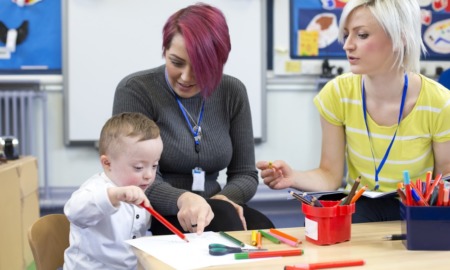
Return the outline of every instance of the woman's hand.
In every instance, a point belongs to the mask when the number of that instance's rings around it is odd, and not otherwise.
[[[288,188],[293,186],[293,182],[292,178],[293,172],[289,165],[288,166],[286,162],[279,160],[273,162],[265,161],[259,161],[256,163],[256,167],[261,170],[260,175],[266,185],[273,189],[283,189]]]
[[[239,216],[243,226],[244,230],[247,230],[246,221],[244,216],[244,212],[243,207],[227,198],[226,196],[217,194],[211,197],[211,199],[215,199],[222,200],[226,201],[233,205],[233,206],[236,210]]]
[[[205,227],[209,225],[214,216],[211,208],[204,198],[196,194],[189,192],[185,192],[178,198],[177,205],[179,209],[177,216],[181,226],[186,231],[193,232],[197,232],[197,234],[203,233]]]

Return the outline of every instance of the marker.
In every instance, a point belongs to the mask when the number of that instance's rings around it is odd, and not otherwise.
[[[428,202],[430,199],[430,197],[434,191],[434,189],[440,181],[442,176],[442,174],[438,174],[435,179],[433,183],[431,185],[429,189],[427,187],[427,191],[426,196],[424,196],[426,201]],[[431,203],[430,204],[431,206]]]
[[[267,239],[276,244],[280,244],[280,240],[268,233],[264,231],[260,230],[257,231],[260,232],[262,236],[263,237],[267,238]]]
[[[258,249],[262,249],[262,235],[260,231],[258,231],[256,235],[257,243],[257,247]]]
[[[257,246],[257,232],[256,230],[252,230],[251,235],[251,245],[256,246]]]
[[[356,190],[360,184],[361,176],[359,176],[355,179],[355,183],[353,184],[351,189],[349,193],[345,198],[344,201],[341,202],[340,205],[346,205],[350,204],[350,203],[352,199],[355,194]]]
[[[299,239],[295,237],[278,230],[273,228],[269,229],[269,231],[270,233],[278,235],[282,237],[298,243],[301,243],[301,239],[300,241]]]
[[[406,235],[404,234],[391,234],[393,235],[388,235],[383,237],[384,240],[404,240],[406,239]]]
[[[432,175],[432,172],[431,171],[427,171],[426,175],[425,186],[426,187],[424,191],[423,189],[423,194],[426,195],[430,187]]]
[[[219,234],[224,237],[236,244],[242,247],[246,246],[244,245],[246,244],[241,241],[226,233],[222,231],[220,231]]]
[[[275,257],[296,256],[302,255],[304,253],[302,249],[293,249],[289,250],[285,250],[269,251],[264,251],[248,253],[236,253],[235,255],[235,260],[244,259],[262,258]]]
[[[343,261],[334,261],[318,263],[300,264],[299,264],[292,266],[285,266],[284,270],[303,270],[316,269],[335,268],[342,267],[357,266],[361,266],[365,264],[365,260],[347,260]]]
[[[189,242],[189,241],[184,234],[180,231],[166,219],[157,212],[157,211],[150,207],[145,206],[143,202],[139,205],[141,206],[151,213],[152,216],[154,217],[170,230],[177,235],[182,239],[187,242]]]
[[[299,243],[288,239],[283,237],[269,232],[270,235],[275,238],[279,241],[286,244],[291,246],[294,247],[298,247]]]
[[[353,204],[354,203],[360,198],[367,188],[367,186],[363,186],[353,197],[351,200],[350,204]]]
[[[406,169],[403,173],[405,191],[406,203],[407,206],[412,206],[413,204],[413,202],[411,192],[410,180],[409,173]]]
[[[427,203],[422,195],[417,189],[414,185],[411,185],[411,194],[414,200],[421,206],[429,206],[429,204]]]

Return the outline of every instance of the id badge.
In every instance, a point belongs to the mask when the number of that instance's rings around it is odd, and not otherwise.
[[[197,167],[192,170],[193,179],[192,190],[195,191],[204,191],[205,179],[205,172],[199,167]]]

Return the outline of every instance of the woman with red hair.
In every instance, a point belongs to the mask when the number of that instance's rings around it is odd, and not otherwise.
[[[170,16],[163,29],[163,42],[162,46],[165,65],[129,75],[120,82],[116,90],[113,108],[113,114],[130,111],[143,113],[156,122],[160,128],[164,146],[156,181],[146,191],[147,196],[151,198],[152,206],[176,226],[186,231],[201,233],[205,230],[212,231],[227,231],[249,229],[261,229],[274,227],[273,223],[263,214],[245,205],[255,194],[258,184],[258,178],[255,162],[251,112],[245,86],[236,78],[223,74],[223,69],[231,49],[230,37],[226,20],[221,10],[207,4],[199,3],[182,9]],[[172,233],[154,219],[150,230],[156,235]],[[226,183],[222,188],[218,181],[219,171],[226,169],[227,176]]]

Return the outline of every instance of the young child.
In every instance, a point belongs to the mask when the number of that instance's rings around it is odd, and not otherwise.
[[[150,207],[150,203],[144,193],[145,189],[153,183],[156,173],[163,146],[158,126],[146,116],[138,113],[121,113],[112,117],[107,121],[102,129],[99,142],[99,152],[101,164],[104,172],[92,176],[75,191],[65,205],[64,211],[70,222],[70,247],[65,251],[64,270],[99,269],[137,269],[137,260],[129,246],[124,241],[129,239],[144,236],[149,227],[150,215],[144,208],[138,206],[142,203]]]

